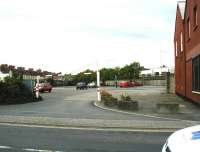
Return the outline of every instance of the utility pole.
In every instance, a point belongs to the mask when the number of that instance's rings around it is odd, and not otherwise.
[[[98,68],[97,69],[96,73],[97,77],[97,101],[101,101],[100,87],[100,72]],[[93,74],[89,72],[88,72],[83,74],[88,75]]]
[[[101,101],[100,87],[100,73],[98,68],[97,71],[97,100],[100,101]]]

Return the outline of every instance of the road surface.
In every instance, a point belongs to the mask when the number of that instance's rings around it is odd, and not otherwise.
[[[48,128],[34,127],[20,126],[0,125],[0,152],[22,152],[20,151],[28,152],[49,152],[53,151],[62,152],[161,152],[162,145],[163,145],[166,139],[171,133],[153,132],[133,132],[135,131],[128,132],[118,131],[114,131],[82,130],[65,129],[53,128]]]
[[[45,101],[16,105],[10,105],[0,106],[0,115],[23,116],[49,117],[62,118],[96,119],[117,120],[145,120],[164,120],[162,119],[156,118],[152,118],[141,116],[137,116],[118,113],[104,110],[97,108],[92,105],[92,101],[96,100],[96,89],[90,89],[82,91],[77,91],[76,92],[75,87],[64,87],[60,88],[54,88],[52,92],[53,93],[43,93],[42,95]],[[143,92],[147,91],[145,92],[153,91],[162,92],[164,88],[154,87],[140,87],[136,88],[130,88],[125,91]],[[118,90],[124,90],[119,88],[118,88]],[[107,89],[111,89],[113,88],[109,88]]]

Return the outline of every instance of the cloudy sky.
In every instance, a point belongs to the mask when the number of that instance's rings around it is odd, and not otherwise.
[[[170,67],[174,66],[173,41],[174,26],[176,7],[176,0],[155,0],[151,1],[147,0],[0,0],[0,65],[5,63],[20,66],[24,66],[27,68],[32,68],[67,73],[74,73],[89,68],[96,69],[98,63],[98,67],[107,67],[122,66],[130,63],[134,61],[139,61],[144,67],[158,67],[164,64]]]

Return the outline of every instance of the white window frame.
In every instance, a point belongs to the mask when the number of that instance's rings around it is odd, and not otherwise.
[[[181,31],[181,52],[183,52],[183,33]]]
[[[176,39],[175,46],[175,55],[178,56],[178,50],[177,41]]]
[[[188,26],[188,38],[192,37],[191,36],[191,29],[190,20],[189,18],[187,22]]]

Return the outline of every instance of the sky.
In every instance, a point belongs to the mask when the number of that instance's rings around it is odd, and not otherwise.
[[[10,64],[30,68],[46,70],[53,72],[72,73],[76,73],[88,69],[96,70],[97,68],[122,66],[136,61],[147,68],[154,68],[164,64],[170,67],[174,67],[173,35],[174,35],[176,8],[177,0],[155,0],[151,1],[147,0],[16,0],[0,0],[0,64]]]

